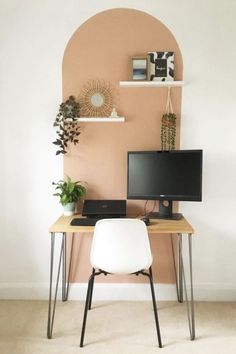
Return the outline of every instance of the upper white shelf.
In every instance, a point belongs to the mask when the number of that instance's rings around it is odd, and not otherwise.
[[[180,87],[184,85],[184,81],[120,81],[120,86],[123,87]]]
[[[125,118],[123,117],[118,117],[114,118],[110,117],[81,117],[77,119],[79,120],[77,121],[84,122],[124,122],[125,120]]]

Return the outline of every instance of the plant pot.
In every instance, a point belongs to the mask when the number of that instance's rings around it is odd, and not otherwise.
[[[73,202],[71,203],[69,203],[63,206],[63,213],[65,216],[69,216],[74,214],[75,212],[75,203]]]

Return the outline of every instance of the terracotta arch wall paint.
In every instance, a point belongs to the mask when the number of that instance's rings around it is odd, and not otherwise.
[[[118,113],[126,118],[125,123],[80,123],[81,133],[79,145],[75,147],[70,147],[69,152],[64,158],[64,173],[76,180],[83,180],[88,182],[88,198],[107,199],[126,199],[126,158],[128,150],[143,150],[160,149],[160,135],[161,117],[165,108],[167,89],[163,88],[119,88],[119,80],[128,80],[130,72],[129,58],[133,56],[145,54],[149,51],[163,50],[170,50],[175,52],[175,80],[182,80],[182,59],[179,47],[173,35],[162,23],[155,18],[143,12],[131,9],[113,9],[99,13],[91,18],[78,28],[69,41],[64,53],[63,66],[63,100],[72,95],[78,97],[82,87],[89,79],[100,78],[107,80],[114,85],[118,106]],[[157,281],[165,283],[173,283],[174,279],[170,242],[169,237],[154,235],[150,237],[154,259],[153,270]],[[89,253],[92,235],[79,235],[76,239],[73,267],[73,282],[86,282],[91,269],[89,263]],[[181,105],[181,88],[173,88],[172,93],[173,106],[178,118],[177,127],[177,147],[179,144],[179,136]],[[125,282],[146,281],[138,277],[110,277],[104,278],[100,277],[100,281]],[[145,202],[128,201],[128,213],[136,213],[143,208]]]

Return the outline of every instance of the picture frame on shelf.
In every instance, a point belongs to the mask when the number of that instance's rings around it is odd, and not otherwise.
[[[174,81],[174,52],[170,51],[158,51],[154,52],[148,52],[149,59],[150,65],[150,81]]]
[[[149,79],[149,57],[148,55],[146,56],[135,56],[131,58],[131,80],[136,81],[148,81]]]

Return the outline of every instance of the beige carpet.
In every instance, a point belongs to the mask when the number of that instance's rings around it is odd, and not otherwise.
[[[79,343],[83,309],[83,302],[71,301],[64,303],[58,302],[54,328],[53,339],[49,340],[46,337],[47,309],[47,301],[0,301],[0,354],[74,354],[78,353],[91,354],[150,354],[154,353],[189,354],[236,354],[236,303],[209,303],[205,302],[197,303],[195,307],[196,315],[196,333],[197,337],[195,341],[189,341],[189,335],[185,304],[180,304],[172,302],[159,302],[159,317],[164,348],[158,349],[151,302],[124,302],[94,303],[93,309],[89,312],[84,344],[84,348],[79,348]]]

